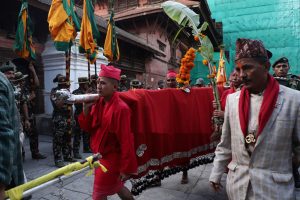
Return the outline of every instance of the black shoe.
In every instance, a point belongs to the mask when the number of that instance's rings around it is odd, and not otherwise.
[[[64,158],[64,161],[69,162],[77,162],[77,160],[72,157],[68,157],[70,158]]]
[[[55,166],[59,168],[66,166],[65,165],[65,163],[61,160],[57,161],[55,161]]]
[[[77,159],[82,159],[82,158],[81,154],[77,153],[74,153],[74,158]]]
[[[32,159],[45,159],[48,157],[44,155],[39,153],[35,153],[37,154],[32,154]]]

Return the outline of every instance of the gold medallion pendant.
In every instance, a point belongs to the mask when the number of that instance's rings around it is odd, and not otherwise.
[[[256,140],[254,134],[253,133],[249,133],[245,138],[246,143],[248,144],[255,143]]]

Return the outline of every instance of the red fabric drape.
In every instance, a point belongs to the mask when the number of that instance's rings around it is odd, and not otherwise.
[[[257,138],[258,138],[269,119],[275,107],[276,102],[278,97],[279,89],[279,85],[278,83],[272,76],[268,75],[268,84],[264,92],[263,102],[262,103],[259,114]],[[244,87],[243,87],[241,91],[240,97],[239,100],[239,115],[241,128],[244,135],[245,136],[246,136],[248,129],[249,116],[250,102],[250,94],[248,90]]]
[[[135,140],[135,149],[138,153],[139,147],[144,144],[146,148],[141,148],[143,156],[137,157],[140,175],[150,169],[158,169],[168,165],[179,165],[186,162],[190,159],[213,151],[214,147],[210,143],[210,137],[212,133],[212,126],[211,119],[213,111],[212,105],[213,97],[212,88],[192,88],[190,93],[186,93],[178,89],[146,90],[138,89],[120,93],[120,98],[128,104],[132,111],[132,123],[131,125]],[[158,165],[150,164],[151,159],[158,159],[153,161],[159,161]],[[221,96],[224,88],[219,88],[219,93]]]

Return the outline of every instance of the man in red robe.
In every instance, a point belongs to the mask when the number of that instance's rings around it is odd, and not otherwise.
[[[121,100],[117,91],[120,78],[120,70],[111,66],[101,65],[101,69],[97,83],[97,92],[102,97],[95,103],[83,103],[83,112],[79,117],[79,123],[82,129],[91,134],[91,148],[94,153],[100,153],[102,157],[100,161],[108,170],[105,174],[100,168],[95,170],[95,175],[93,197],[94,200],[103,200],[107,199],[107,196],[117,193],[121,199],[128,200],[134,199],[129,190],[124,186],[124,182],[133,174],[136,174],[137,170],[137,163],[134,148],[133,132],[131,132],[130,121],[131,110],[129,108],[126,103]]]
[[[166,77],[166,88],[177,88],[178,84],[176,80],[176,73],[173,69],[169,69],[167,74]],[[185,169],[183,171],[181,182],[181,184],[187,184],[188,182],[188,171],[189,170]],[[156,184],[156,185],[160,185],[160,182]],[[187,163],[186,165],[187,167],[189,163]]]
[[[177,88],[176,76],[176,72],[174,70],[170,69],[169,71],[168,69],[168,72],[166,76],[166,88]]]

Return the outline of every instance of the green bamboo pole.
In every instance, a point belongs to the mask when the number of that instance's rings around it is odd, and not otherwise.
[[[73,163],[66,166],[58,169],[50,173],[33,180],[13,188],[9,190],[5,191],[6,198],[10,198],[12,200],[17,200],[22,198],[22,196],[23,192],[38,186],[49,181],[50,181],[63,175],[67,175],[75,171],[81,170],[82,169],[88,166],[93,167],[98,167],[100,166],[103,171],[106,172],[107,170],[104,166],[97,162],[100,158],[100,154],[96,154],[93,156],[87,157],[84,161],[80,162]]]

